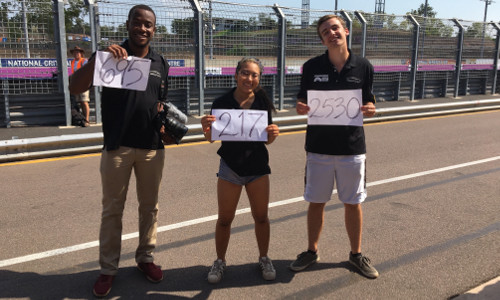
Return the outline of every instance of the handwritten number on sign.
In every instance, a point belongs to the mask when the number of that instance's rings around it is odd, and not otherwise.
[[[100,76],[102,81],[107,84],[110,84],[113,80],[115,76],[115,70],[113,69],[109,69],[107,70],[103,73],[102,71],[106,69],[101,69]],[[104,61],[103,66],[104,66],[111,60],[113,60],[113,58],[114,57],[110,56]]]
[[[138,72],[138,75],[136,80],[129,83],[126,85],[128,86],[132,85],[138,82],[143,78],[143,74],[141,70],[137,68],[133,68],[133,66],[137,61],[135,60],[130,63],[130,66],[128,70],[129,74],[131,72]],[[123,78],[122,79],[123,81]]]
[[[119,60],[116,64],[116,70],[123,73],[121,80],[121,85],[123,86],[124,81],[125,77],[124,75],[125,75],[124,71],[126,70],[129,64],[129,61],[125,60]],[[123,66],[123,68],[120,68],[120,66]]]
[[[125,85],[127,87],[132,85],[138,82],[143,78],[143,74],[141,70],[137,68],[133,68],[133,65],[137,62],[135,61],[131,62],[127,60],[124,59],[117,61],[114,70],[113,68],[107,69],[104,73],[102,68],[100,73],[101,79],[104,83],[109,84],[113,81],[116,75],[115,69],[121,73],[122,73],[121,84],[123,87],[125,78],[125,72],[133,72],[136,74],[129,74],[133,75],[137,74],[135,81],[130,82]],[[103,66],[105,66],[109,62],[114,62],[114,58],[111,56],[104,61]]]
[[[252,137],[252,132],[253,132],[255,127],[258,122],[264,115],[263,113],[249,113],[249,115],[257,115],[258,117],[255,121],[255,122],[252,126],[249,132],[249,137]]]
[[[314,98],[309,100],[313,112],[310,116],[310,118],[329,118],[333,114],[333,118],[336,119],[340,117],[345,114],[349,119],[355,119],[359,115],[360,111],[360,107],[359,102],[357,98],[353,97],[347,102],[347,105],[343,105],[345,101],[343,97],[333,98],[324,99],[323,104],[319,98]],[[318,114],[318,108],[327,109],[327,113],[324,115]],[[354,115],[351,115],[350,111],[355,111]],[[353,107],[353,109],[350,108]]]
[[[240,132],[230,133],[232,132],[226,132],[226,130],[229,126],[232,120],[231,116],[228,112],[224,112],[219,116],[219,120],[222,121],[228,121],[225,124],[224,128],[220,131],[219,136],[219,138],[225,135],[228,136],[234,136],[239,135],[243,137],[245,134],[245,115],[242,111],[238,116],[241,120]],[[258,122],[264,115],[264,113],[254,112],[248,112],[248,115],[257,116],[258,116],[255,120],[254,124],[251,126],[249,131],[247,136],[251,137]],[[224,118],[226,120],[223,120],[223,116]]]
[[[223,121],[222,120],[222,119],[224,116],[228,116],[227,122],[226,125],[220,133],[219,136],[220,137],[224,136],[222,135],[234,136],[238,134],[239,133],[225,133],[225,132],[227,128],[231,122],[231,116],[228,112],[224,112],[226,113],[221,114],[219,118],[219,120]]]
[[[358,117],[358,116],[361,112],[361,107],[357,98],[353,97],[352,97],[347,104],[346,114],[350,119],[354,119]],[[350,107],[352,107],[351,103],[353,103],[354,107],[354,115],[351,116],[349,112],[353,110],[350,109]]]
[[[125,59],[115,59],[111,53],[103,51],[97,51],[94,71],[93,82],[94,86],[101,86],[113,88],[127,89],[141,91],[145,91],[147,86],[151,65],[151,59],[141,58],[133,56],[129,56]]]
[[[321,118],[322,116],[317,114],[318,108],[319,108],[321,103],[320,99],[316,98],[312,98],[314,99],[310,99],[309,102],[311,107],[315,107],[315,108],[310,116],[310,118]],[[317,105],[314,105],[315,102],[317,102]]]
[[[244,113],[242,112],[241,112],[238,117],[239,118],[241,118],[241,131],[240,129],[242,136],[244,131],[245,118],[243,117]]]

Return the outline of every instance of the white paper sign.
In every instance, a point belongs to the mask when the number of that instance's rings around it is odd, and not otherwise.
[[[358,90],[337,90],[333,91],[313,90],[308,90],[308,105],[310,108],[308,115],[308,125],[340,125],[363,126],[363,116],[361,111],[362,101],[362,92],[359,88]]]
[[[115,59],[111,53],[102,51],[97,51],[94,72],[94,86],[102,86],[125,89],[144,91],[146,88],[149,76],[151,60],[132,56],[128,56],[127,59]]]
[[[216,121],[213,123],[211,128],[212,140],[233,141],[267,141],[268,134],[267,136],[266,128],[268,125],[268,112],[263,110],[237,109],[213,109],[212,114],[216,117]]]

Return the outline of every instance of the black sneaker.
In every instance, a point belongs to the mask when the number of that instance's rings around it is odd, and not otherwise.
[[[361,255],[358,257],[353,256],[352,251],[349,256],[349,262],[354,266],[365,276],[369,278],[374,279],[378,277],[379,275],[378,271],[371,265],[371,262],[369,258],[365,256]]]
[[[319,261],[320,259],[317,253],[313,253],[308,251],[305,251],[298,255],[296,260],[295,261],[291,263],[290,268],[292,271],[301,271],[305,269],[309,266]]]

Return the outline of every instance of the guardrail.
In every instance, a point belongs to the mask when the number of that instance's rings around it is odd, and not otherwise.
[[[102,141],[103,137],[102,133],[92,133],[90,134],[76,134],[34,138],[8,140],[0,141],[0,163],[60,156],[81,154],[98,152],[102,150]],[[465,101],[425,105],[407,105],[399,107],[378,108],[375,116],[364,120],[365,124],[385,121],[427,117],[441,115],[500,109],[500,98],[498,99],[492,99]],[[289,116],[285,117],[277,117],[272,120],[280,127],[281,132],[304,130],[306,129],[307,116]],[[188,134],[182,141],[182,143],[189,143],[204,140],[200,124],[190,124]]]

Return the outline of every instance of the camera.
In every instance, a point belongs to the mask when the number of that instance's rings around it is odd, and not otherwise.
[[[182,139],[188,131],[188,127],[184,124],[187,122],[187,116],[179,110],[176,106],[171,103],[167,102],[161,102],[163,105],[163,110],[158,113],[159,125],[159,129],[163,125],[165,129],[165,133],[173,139],[176,144],[179,144]]]

